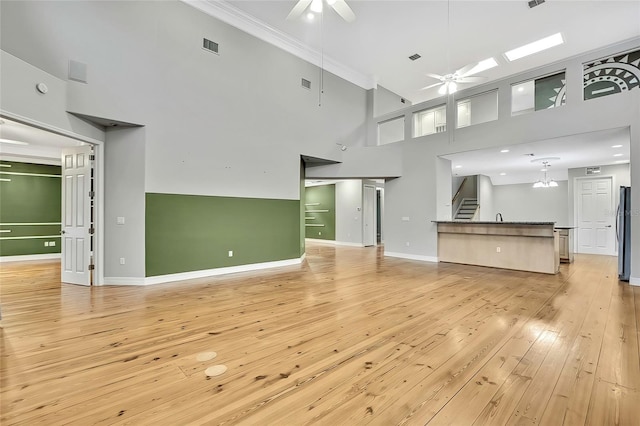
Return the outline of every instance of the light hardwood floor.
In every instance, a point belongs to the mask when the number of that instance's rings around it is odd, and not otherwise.
[[[55,262],[0,264],[2,321],[1,386],[1,424],[166,424],[353,425],[360,424],[468,425],[493,424],[640,425],[640,289],[617,281],[615,258],[579,255],[556,276],[450,264],[435,264],[383,257],[379,249],[315,245],[307,246],[307,258],[301,266],[145,287],[81,287],[59,283],[59,266]],[[229,367],[223,376],[207,378],[203,370],[218,363]],[[216,350],[217,359],[198,363],[197,354]]]

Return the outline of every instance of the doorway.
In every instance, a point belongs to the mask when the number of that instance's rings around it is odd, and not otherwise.
[[[20,144],[2,146],[2,156],[9,161],[38,164],[61,164],[61,200],[60,217],[56,234],[60,235],[61,282],[84,285],[102,284],[103,276],[101,265],[103,254],[99,243],[102,235],[102,207],[103,203],[102,178],[102,141],[97,140],[57,128],[22,117],[15,117],[3,114],[2,133],[4,137],[19,140]],[[24,255],[19,257],[26,258],[39,256]]]
[[[609,177],[587,178],[575,178],[575,199],[577,252],[587,254],[616,255],[615,232],[615,200],[613,190],[614,185],[613,178]]]
[[[364,185],[363,200],[363,245],[364,247],[376,245],[376,236],[377,232],[376,217],[376,188],[372,185]]]

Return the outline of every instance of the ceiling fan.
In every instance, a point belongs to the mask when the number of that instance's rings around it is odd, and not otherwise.
[[[475,76],[473,75],[494,67],[498,65],[494,58],[489,58],[476,63],[470,64],[450,74],[442,75],[428,73],[427,76],[440,80],[438,83],[434,83],[420,89],[424,90],[439,86],[438,93],[442,95],[447,94],[452,94],[456,92],[459,84],[465,84],[483,82],[487,80],[487,77]]]
[[[355,14],[349,6],[344,0],[298,0],[298,1],[289,14],[286,19],[290,20],[297,18],[309,7],[311,12],[322,13],[323,9],[323,3],[324,1],[339,15],[347,22],[353,22],[355,19]]]

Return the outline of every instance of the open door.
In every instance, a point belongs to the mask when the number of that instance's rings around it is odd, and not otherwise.
[[[92,167],[93,155],[91,146],[82,146],[63,150],[62,157],[62,197],[61,278],[61,282],[91,286],[93,265],[92,258],[92,211],[91,200],[93,195],[92,182]]]

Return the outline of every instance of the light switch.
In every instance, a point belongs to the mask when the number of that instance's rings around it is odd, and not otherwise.
[[[124,225],[125,223],[125,217],[117,217],[117,222],[116,220],[117,225]]]

